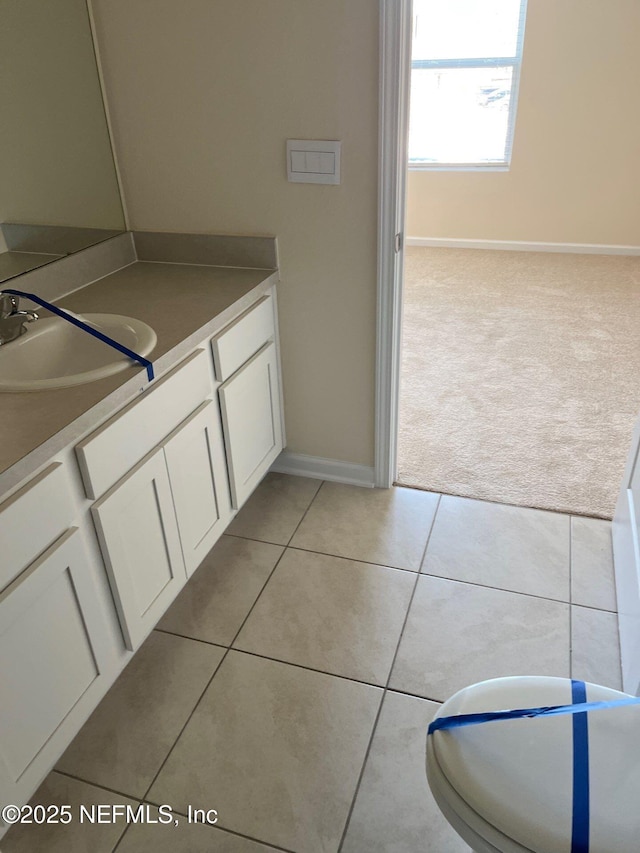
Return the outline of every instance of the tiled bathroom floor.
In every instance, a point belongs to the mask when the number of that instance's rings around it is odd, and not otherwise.
[[[424,768],[425,728],[441,702],[461,687],[486,678],[518,674],[569,675],[620,689],[620,670],[609,523],[398,488],[380,492],[271,473],[250,500],[91,717],[33,799],[33,803],[84,804],[150,804],[149,817],[157,816],[154,806],[172,806],[172,823],[82,824],[13,827],[0,844],[3,853],[211,853],[259,853],[278,849],[300,853],[468,853],[469,849],[442,818],[429,793]],[[219,813],[216,827],[188,821],[189,806]]]

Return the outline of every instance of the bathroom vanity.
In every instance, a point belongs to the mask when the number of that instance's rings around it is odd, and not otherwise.
[[[158,342],[151,355],[157,377],[149,384],[145,370],[137,367],[86,385],[53,391],[1,394],[0,465],[0,802],[20,805],[26,802],[275,460],[284,445],[278,342],[275,270],[150,262],[136,262],[67,296],[57,304],[79,313],[109,311],[142,319],[156,331]]]

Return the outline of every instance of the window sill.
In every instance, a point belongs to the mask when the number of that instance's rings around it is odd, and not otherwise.
[[[506,163],[484,164],[456,164],[434,163],[425,163],[417,161],[409,161],[408,166],[409,171],[453,171],[458,172],[463,171],[486,172],[508,172],[510,169],[510,164]]]

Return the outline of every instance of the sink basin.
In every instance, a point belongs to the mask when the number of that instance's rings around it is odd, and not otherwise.
[[[83,384],[127,370],[142,369],[142,365],[58,316],[36,320],[27,327],[27,332],[17,339],[0,346],[0,392],[46,390]],[[122,315],[93,313],[77,316],[81,319],[141,356],[147,356],[156,345],[157,337],[152,328],[142,321]]]

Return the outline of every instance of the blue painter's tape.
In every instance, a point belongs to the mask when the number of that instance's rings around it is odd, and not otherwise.
[[[435,731],[452,729],[511,719],[573,715],[573,800],[571,853],[589,853],[590,815],[588,712],[635,705],[640,705],[640,697],[630,697],[618,700],[591,702],[586,702],[586,685],[582,682],[572,680],[572,704],[500,711],[466,714],[437,718],[428,726],[428,735],[432,735]]]
[[[13,289],[3,289],[1,292],[26,298],[46,309],[98,339],[132,359],[138,362],[146,368],[148,379],[151,382],[154,378],[154,374],[153,365],[151,361],[142,356],[91,326],[54,305],[39,297],[35,294]]]
[[[438,731],[509,719],[526,718],[567,715],[633,705],[640,705],[640,698],[629,697],[624,699],[554,706],[544,706],[533,708],[466,714],[436,718],[428,727],[428,734]]]
[[[572,834],[571,853],[589,853],[590,816],[589,765],[588,717],[587,712],[583,711],[573,715],[573,775]],[[572,699],[575,706],[586,702],[586,687],[584,682],[572,680]]]

